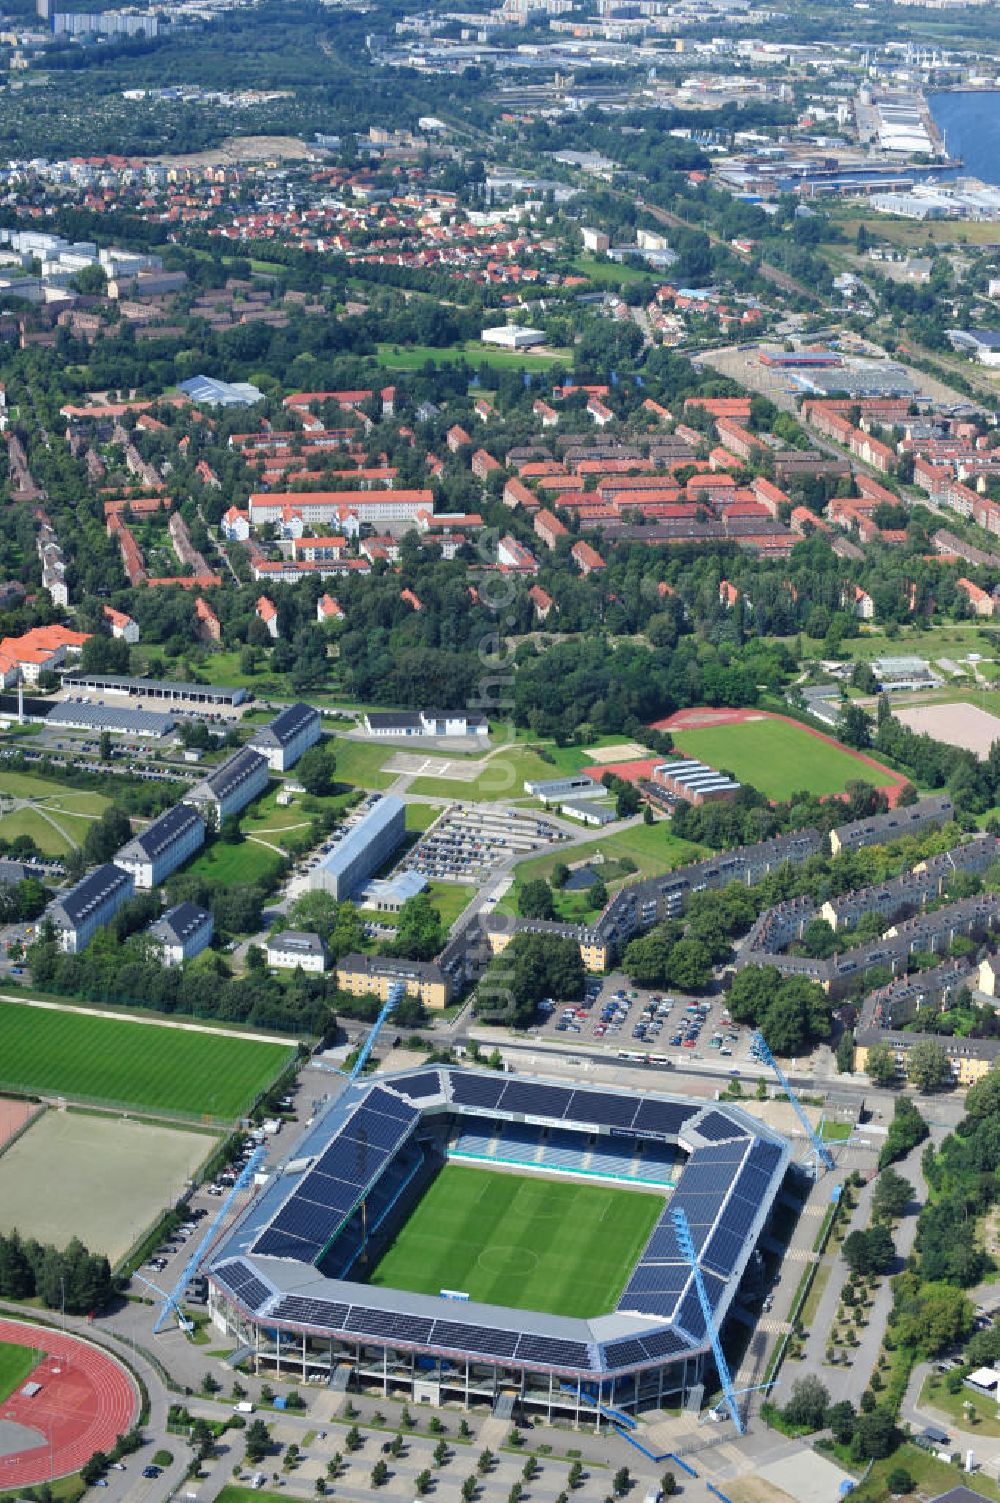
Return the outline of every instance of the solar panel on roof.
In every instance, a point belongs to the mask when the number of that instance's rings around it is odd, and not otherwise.
[[[431,1319],[406,1315],[392,1311],[352,1305],[345,1326],[345,1330],[357,1334],[374,1336],[389,1340],[397,1340],[418,1344],[427,1344],[434,1324]]]
[[[370,1091],[365,1100],[365,1106],[405,1122],[410,1122],[414,1120],[417,1114],[416,1109],[380,1087],[376,1087]]]
[[[584,1343],[531,1335],[522,1333],[518,1342],[516,1353],[516,1360],[535,1362],[545,1366],[589,1369],[592,1365],[588,1346]]]
[[[214,1276],[227,1287],[245,1307],[256,1312],[270,1296],[271,1290],[243,1263],[238,1261],[227,1265],[221,1269],[213,1270]]]
[[[409,1130],[409,1123],[400,1121],[363,1106],[351,1116],[340,1135],[340,1140],[358,1141],[382,1149],[394,1149]]]
[[[484,1107],[489,1109],[496,1108],[507,1081],[501,1078],[496,1079],[453,1071],[451,1077],[452,1098],[456,1104]]]
[[[304,1183],[317,1174],[363,1186],[387,1162],[389,1155],[386,1151],[356,1139],[347,1139],[339,1135],[326,1150],[306,1176]]]
[[[730,1119],[720,1112],[711,1111],[697,1123],[697,1130],[703,1138],[714,1142],[741,1136],[741,1129]]]
[[[675,1230],[672,1224],[665,1218],[653,1231],[643,1255],[643,1262],[659,1259],[677,1260],[681,1258]]]
[[[637,1339],[625,1339],[608,1343],[603,1348],[604,1363],[607,1367],[612,1368],[631,1366],[647,1361],[648,1356],[641,1342]]]
[[[676,1318],[676,1323],[698,1341],[702,1340],[706,1331],[704,1318],[698,1294],[692,1280],[691,1286],[678,1308]]]
[[[344,1211],[351,1207],[359,1196],[360,1186],[319,1173],[312,1173],[305,1178],[296,1194],[286,1204],[306,1204]]]
[[[692,1165],[705,1166],[717,1166],[730,1165],[742,1162],[745,1155],[749,1139],[744,1136],[734,1141],[698,1148],[691,1152],[688,1162]]]
[[[667,1136],[675,1136],[689,1119],[696,1113],[699,1108],[685,1106],[678,1103],[645,1100],[640,1103],[632,1125],[637,1131],[662,1133]]]
[[[688,1351],[688,1347],[680,1333],[671,1329],[644,1335],[640,1340],[650,1359],[656,1359],[682,1352]]]
[[[703,1263],[728,1278],[736,1267],[746,1247],[746,1238],[734,1230],[720,1224],[710,1238],[703,1254]]]
[[[392,1086],[394,1090],[412,1099],[419,1099],[439,1093],[441,1089],[440,1077],[437,1071],[430,1070],[416,1075],[392,1080]]]
[[[783,1150],[778,1144],[766,1141],[758,1141],[751,1150],[748,1160],[755,1168],[766,1173],[770,1176],[777,1167],[781,1159]]]
[[[567,1089],[511,1080],[506,1084],[500,1103],[501,1110],[561,1119],[569,1101],[571,1092]]]
[[[578,1090],[573,1092],[565,1113],[566,1117],[579,1122],[622,1127],[631,1126],[635,1115],[636,1103],[634,1098],[625,1096],[593,1091]]]
[[[342,1330],[348,1314],[347,1304],[311,1299],[298,1296],[285,1296],[269,1317],[277,1321],[287,1321],[299,1324],[314,1326],[321,1329]]]
[[[270,1228],[263,1232],[254,1245],[253,1251],[257,1255],[290,1258],[306,1262],[310,1261],[315,1251],[314,1245],[283,1231]]]
[[[690,1266],[685,1263],[643,1263],[636,1266],[626,1290],[627,1295],[647,1292],[678,1293],[682,1290],[690,1274]]]
[[[513,1357],[520,1335],[517,1331],[496,1330],[488,1327],[438,1319],[434,1324],[429,1344],[464,1351],[468,1350],[485,1355],[503,1357]]]
[[[653,1291],[634,1295],[619,1302],[619,1309],[640,1312],[645,1315],[652,1316],[665,1321],[673,1320],[678,1296],[673,1292],[666,1293]]]

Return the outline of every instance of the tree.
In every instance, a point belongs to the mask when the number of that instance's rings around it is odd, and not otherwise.
[[[893,1416],[889,1411],[876,1407],[869,1412],[861,1414],[857,1420],[852,1446],[856,1449],[860,1457],[866,1459],[881,1459],[891,1454],[897,1442],[897,1433]]]
[[[879,1174],[872,1195],[872,1212],[875,1217],[889,1220],[897,1218],[904,1214],[913,1197],[914,1191],[912,1184],[889,1166]]]
[[[913,1102],[905,1095],[894,1101],[894,1113],[878,1161],[879,1170],[901,1159],[928,1136],[929,1130],[926,1122]]]
[[[915,1043],[908,1052],[906,1058],[907,1077],[910,1083],[925,1093],[940,1089],[952,1078],[948,1057],[942,1045],[930,1039],[922,1039]]]
[[[854,1037],[851,1029],[845,1029],[841,1034],[836,1047],[836,1060],[837,1068],[840,1073],[852,1073],[854,1065]]]
[[[829,1391],[818,1377],[810,1375],[795,1381],[792,1385],[789,1399],[782,1410],[783,1418],[791,1425],[814,1431],[823,1427],[830,1400]]]
[[[868,1048],[866,1057],[865,1070],[873,1084],[885,1087],[894,1083],[897,1077],[897,1068],[895,1055],[885,1042],[877,1042]]]
[[[112,756],[112,739],[109,731],[106,730],[101,732],[99,740],[99,757],[102,762],[107,762],[111,760]]]
[[[838,724],[838,734],[845,744],[859,750],[867,748],[871,742],[869,716],[857,703],[848,702],[843,709]]]
[[[548,920],[554,918],[555,912],[551,886],[542,879],[533,879],[521,884],[518,891],[518,908],[523,917]]]
[[[375,1490],[385,1485],[389,1478],[389,1470],[385,1460],[380,1458],[373,1467],[370,1476],[371,1485]]]
[[[296,776],[308,794],[319,798],[330,793],[334,783],[335,759],[332,742],[322,740],[306,750],[296,764]]]
[[[478,1492],[478,1479],[475,1475],[471,1475],[464,1480],[461,1490],[461,1496],[464,1503],[472,1503],[476,1497]]]
[[[631,1478],[628,1466],[622,1466],[616,1472],[613,1479],[613,1491],[615,1496],[620,1498],[626,1495],[631,1485]]]
[[[424,1469],[416,1476],[414,1485],[416,1493],[420,1496],[424,1496],[429,1491],[432,1479],[431,1473],[428,1469]]]
[[[429,960],[441,950],[446,938],[439,914],[426,893],[420,893],[404,902],[399,914],[395,940],[392,947],[393,953],[408,959]]]
[[[362,1447],[364,1442],[357,1425],[352,1425],[345,1436],[345,1447],[349,1453],[354,1453]]]
[[[661,1491],[665,1497],[673,1497],[678,1493],[679,1487],[674,1472],[667,1470],[661,1478]]]
[[[897,1345],[914,1348],[922,1357],[932,1357],[959,1344],[971,1332],[973,1316],[972,1303],[961,1290],[948,1283],[933,1281],[920,1281],[916,1275],[906,1271],[894,1288],[893,1323],[893,1338]]]
[[[668,962],[668,976],[670,984],[680,990],[690,992],[703,990],[712,978],[711,958],[704,944],[696,939],[682,938],[672,947]]]
[[[262,1419],[255,1419],[249,1424],[245,1432],[245,1449],[247,1461],[253,1464],[259,1463],[271,1451],[271,1439],[267,1428]]]
[[[584,1469],[582,1464],[578,1459],[573,1461],[568,1474],[567,1480],[570,1489],[575,1490],[579,1487],[584,1479]]]
[[[866,1231],[856,1230],[850,1233],[843,1243],[842,1254],[853,1273],[867,1276],[885,1273],[891,1267],[897,1253],[891,1235],[884,1223],[877,1223]]]
[[[491,1470],[495,1459],[492,1451],[487,1448],[481,1452],[477,1461],[477,1471],[480,1476],[486,1476]]]
[[[914,1489],[914,1480],[908,1471],[903,1467],[895,1467],[887,1473],[886,1484],[892,1496],[900,1496],[911,1493]]]
[[[439,1440],[432,1453],[436,1466],[440,1467],[444,1465],[448,1457],[448,1450],[447,1441],[443,1440]]]
[[[831,1406],[827,1412],[826,1423],[838,1444],[846,1445],[850,1443],[854,1433],[856,1418],[855,1410],[849,1401],[843,1400]]]

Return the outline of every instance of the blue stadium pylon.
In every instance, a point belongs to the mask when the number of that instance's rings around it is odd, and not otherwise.
[[[832,1154],[809,1121],[789,1082],[774,1058],[761,1031],[755,1030],[751,1037],[751,1051],[754,1057],[772,1070],[795,1112],[811,1145],[817,1175],[821,1167],[831,1171],[836,1165]]]
[[[265,1155],[264,1146],[258,1146],[242,1170],[194,1252],[186,1263],[183,1273],[171,1292],[164,1296],[164,1304],[154,1325],[154,1335],[159,1333],[173,1311],[179,1323],[183,1329],[190,1329],[190,1323],[181,1311],[180,1301],[188,1284],[203,1260],[237,1195],[251,1183],[254,1175]]]
[[[353,1083],[361,1074],[367,1062],[379,1034],[392,1013],[406,995],[405,983],[397,981],[391,986],[388,997],[359,1053],[349,1074],[349,1080]]]
[[[686,1214],[682,1206],[669,1208],[680,1251],[692,1269],[696,1288],[726,1405],[738,1434],[744,1434],[744,1427],[737,1403],[728,1364],[724,1355],[694,1244]]]

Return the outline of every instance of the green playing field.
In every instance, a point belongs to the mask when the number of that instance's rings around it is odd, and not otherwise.
[[[437,1295],[441,1288],[464,1292],[476,1301],[573,1317],[595,1316],[612,1310],[664,1205],[660,1195],[568,1181],[556,1181],[448,1163],[411,1214],[369,1278],[372,1284]]]
[[[45,1353],[40,1349],[3,1342],[0,1345],[0,1404],[4,1401],[27,1380],[31,1372]]]
[[[215,1119],[234,1119],[247,1110],[290,1060],[295,1046],[193,1028],[165,1026],[116,1016],[0,1002],[0,1088],[125,1106],[136,1109],[162,1110]]]

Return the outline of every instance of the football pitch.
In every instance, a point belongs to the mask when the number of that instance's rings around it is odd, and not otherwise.
[[[769,798],[781,801],[802,790],[818,796],[843,793],[851,781],[863,780],[881,787],[901,781],[892,771],[865,763],[847,748],[811,733],[804,727],[773,717],[763,717],[735,723],[691,729],[678,729],[672,733],[677,749],[685,754],[732,773],[740,782],[752,784]]]
[[[592,1317],[612,1310],[664,1206],[663,1196],[591,1184],[550,1180],[448,1163],[434,1181],[368,1279],[375,1285],[434,1295],[445,1289],[466,1293],[476,1301],[572,1317]]]
[[[189,1117],[231,1121],[240,1116],[271,1083],[293,1055],[293,1045],[155,1024],[91,1012],[78,1012],[7,1002],[0,1004],[0,1089],[116,1105],[139,1111],[179,1113]]]

